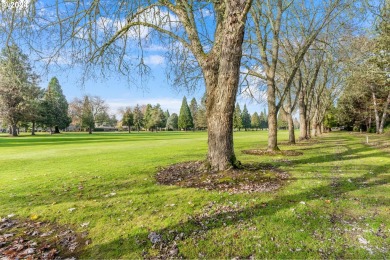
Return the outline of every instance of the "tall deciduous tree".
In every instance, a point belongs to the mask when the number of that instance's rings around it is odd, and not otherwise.
[[[208,122],[208,159],[210,167],[217,170],[223,170],[235,165],[236,161],[233,144],[233,114],[239,80],[243,40],[247,16],[253,0],[190,1],[184,0],[169,1],[165,0],[143,1],[128,1],[122,0],[116,3],[116,8],[112,8],[112,3],[108,1],[68,1],[64,4],[57,5],[57,10],[63,8],[67,10],[63,12],[53,12],[60,16],[55,18],[53,22],[63,20],[60,41],[54,45],[74,50],[76,60],[88,60],[88,64],[104,64],[112,68],[119,66],[122,72],[130,76],[125,57],[130,49],[134,50],[134,45],[142,43],[142,32],[145,28],[149,28],[164,36],[174,49],[172,56],[185,57],[180,60],[183,66],[178,66],[178,71],[183,72],[182,68],[188,68],[187,74],[200,70],[203,77],[193,77],[199,79],[204,79],[207,99],[206,106]],[[200,19],[204,7],[210,8],[213,18]],[[144,60],[141,55],[139,69],[145,68]],[[137,35],[140,41],[133,41]],[[185,82],[189,77],[181,77]],[[207,22],[211,26],[204,26]]]
[[[186,97],[183,97],[182,103],[178,120],[178,126],[180,129],[184,129],[186,131],[188,129],[193,127],[193,120],[190,109],[188,105]]]
[[[11,126],[12,136],[18,136],[17,124],[23,120],[25,115],[28,114],[30,107],[31,101],[35,99],[34,95],[37,84],[38,77],[33,71],[28,59],[27,55],[23,54],[19,47],[15,45],[11,45],[2,49],[0,56],[0,116]]]
[[[82,104],[81,119],[81,125],[86,128],[88,129],[89,134],[92,134],[92,130],[94,129],[94,124],[95,124],[93,112],[93,107],[91,102],[89,96],[85,96]]]

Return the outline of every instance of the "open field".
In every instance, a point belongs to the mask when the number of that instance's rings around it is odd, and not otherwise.
[[[266,148],[267,132],[254,132],[239,132],[234,134],[236,154],[241,163],[258,162],[272,163],[292,175],[287,185],[276,191],[268,193],[239,194],[157,185],[154,178],[158,167],[180,162],[204,159],[207,149],[207,136],[205,132],[131,133],[114,133],[74,134],[23,136],[16,138],[0,137],[0,218],[12,214],[21,219],[28,218],[71,226],[79,232],[87,231],[91,243],[82,250],[82,258],[137,258],[158,256],[159,252],[147,238],[151,231],[161,234],[166,243],[177,243],[179,256],[187,258],[230,258],[234,257],[281,258],[390,258],[390,153],[362,144],[363,136],[339,132],[324,135],[315,142],[295,146],[281,145],[281,150],[294,149],[304,152],[302,156],[291,157],[283,156],[259,156],[243,154],[241,150]],[[279,137],[282,142],[287,140],[287,132],[281,131]]]

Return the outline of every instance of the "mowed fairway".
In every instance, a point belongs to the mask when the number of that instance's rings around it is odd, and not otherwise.
[[[290,173],[291,177],[287,185],[275,192],[231,195],[225,192],[210,191],[155,184],[154,176],[159,167],[179,162],[204,159],[207,151],[207,136],[205,132],[114,133],[74,134],[23,136],[16,138],[0,136],[0,218],[12,213],[22,220],[38,216],[37,221],[48,221],[71,226],[78,232],[88,231],[88,237],[92,242],[83,249],[82,258],[139,258],[159,255],[159,249],[153,247],[147,235],[153,231],[161,235],[167,243],[173,243],[176,234],[184,233],[176,242],[180,256],[187,258],[230,258],[234,257],[285,258],[390,258],[390,154],[362,144],[364,136],[342,133],[326,134],[318,138],[319,142],[294,146],[280,145],[281,150],[294,149],[304,152],[304,156],[290,157],[262,157],[241,154],[241,149],[266,148],[267,133],[259,131],[234,133],[236,154],[241,163],[256,162],[271,163]],[[279,141],[286,141],[288,133],[281,131]]]

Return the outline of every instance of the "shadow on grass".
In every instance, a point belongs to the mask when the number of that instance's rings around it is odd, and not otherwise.
[[[173,230],[178,233],[184,233],[186,239],[200,232],[208,231],[237,224],[242,221],[248,220],[252,218],[276,214],[279,211],[299,205],[300,200],[304,200],[308,201],[316,199],[321,196],[331,200],[348,192],[360,189],[363,183],[365,188],[386,184],[390,181],[390,177],[378,177],[377,174],[366,174],[361,177],[351,179],[354,185],[342,185],[335,187],[331,185],[327,185],[309,190],[301,193],[278,197],[271,201],[267,202],[266,208],[262,202],[241,210],[225,212],[205,217],[200,217],[191,219],[184,222],[175,224],[159,230],[152,230],[162,236],[166,244],[174,243],[174,238],[171,234]],[[148,232],[142,232],[135,235],[129,235],[123,239],[123,237],[104,244],[99,244],[86,249],[83,253],[84,256],[90,256],[99,255],[99,252],[111,252],[116,249],[122,252],[130,250],[136,252],[140,255],[152,246],[148,239]],[[373,177],[377,178],[374,181],[367,183]]]

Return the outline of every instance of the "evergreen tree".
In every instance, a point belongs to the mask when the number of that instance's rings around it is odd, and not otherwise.
[[[241,111],[240,107],[238,103],[236,103],[236,104],[233,117],[233,128],[238,129],[240,132],[240,130],[243,126],[242,118],[241,115]]]
[[[260,118],[257,112],[256,112],[252,115],[251,120],[251,127],[256,129],[256,131],[259,127],[260,129]]]
[[[245,131],[249,128],[251,127],[251,116],[248,111],[246,105],[244,105],[244,108],[241,115],[243,128],[245,129]]]
[[[53,77],[50,81],[47,89],[45,93],[44,98],[43,104],[45,112],[44,124],[50,128],[55,127],[55,133],[60,133],[59,129],[63,129],[67,127],[71,123],[71,119],[68,115],[68,103],[62,91],[62,89],[57,78]]]
[[[88,129],[89,134],[92,134],[92,130],[94,127],[95,122],[94,119],[93,114],[92,105],[90,101],[88,96],[85,96],[83,102],[82,107],[81,118],[81,122],[82,126]]]
[[[178,129],[178,115],[175,113],[174,113],[168,118],[167,123],[166,127],[167,129],[168,130],[174,130]]]
[[[0,57],[0,117],[11,126],[11,131],[13,136],[17,136],[18,132],[17,125],[23,120],[30,110],[31,101],[37,99],[34,96],[35,90],[37,85],[38,77],[33,71],[28,59],[27,55],[23,54],[19,47],[15,45],[7,46],[2,50]]]
[[[183,97],[183,99],[182,103],[178,120],[178,125],[179,129],[183,129],[186,131],[188,130],[186,129],[193,127],[193,120],[189,106],[188,106],[186,97]]]
[[[134,116],[133,112],[132,112],[130,107],[127,107],[123,113],[122,124],[128,126],[128,131],[130,134],[131,130],[131,127],[134,123]]]
[[[191,113],[191,115],[193,119],[194,129],[196,130],[198,128],[197,123],[197,115],[198,111],[199,107],[198,109],[198,104],[195,98],[193,98],[190,103],[190,106],[189,106]]]
[[[261,112],[259,118],[260,116],[260,127],[262,130],[268,128],[267,117],[267,115],[264,109],[264,112]]]

